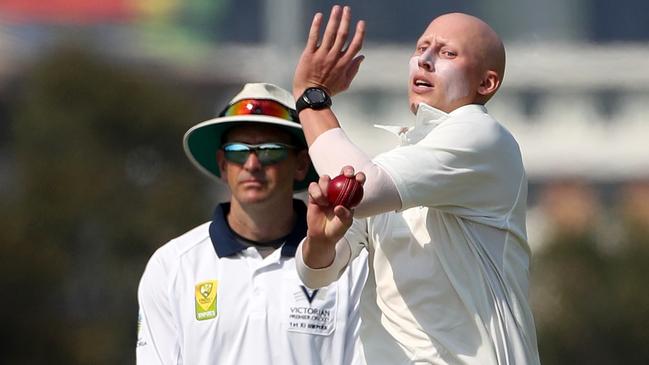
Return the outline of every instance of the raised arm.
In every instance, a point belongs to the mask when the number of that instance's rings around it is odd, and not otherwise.
[[[293,92],[297,100],[308,87],[321,87],[331,96],[348,89],[357,72],[364,57],[358,54],[362,47],[365,31],[365,24],[362,20],[356,24],[355,31],[346,48],[351,22],[351,7],[334,6],[321,39],[319,35],[324,16],[319,12],[313,18],[306,45],[296,69],[293,84]],[[358,171],[363,171],[368,178],[365,187],[365,196],[357,209],[359,216],[368,216],[401,208],[401,201],[394,183],[389,176],[339,130],[340,125],[336,116],[330,108],[316,110],[307,108],[301,111],[299,115],[308,144],[311,148],[310,152],[314,165],[320,174],[333,175],[345,165],[351,165]]]
[[[363,20],[357,23],[355,33],[348,46],[345,48],[348,39],[351,17],[351,8],[336,5],[332,9],[331,14],[321,40],[319,34],[323,17],[323,13],[318,13],[314,16],[308,36],[307,43],[296,68],[293,83],[293,95],[297,100],[308,87],[322,87],[331,97],[349,88],[350,84],[357,73],[364,56],[358,54],[362,46],[365,30],[365,24]],[[311,110],[304,110],[299,116],[310,121],[318,121],[316,129],[316,123],[310,123],[309,127],[304,129],[309,146],[323,132],[329,129],[340,127],[337,118],[329,108],[315,113]]]

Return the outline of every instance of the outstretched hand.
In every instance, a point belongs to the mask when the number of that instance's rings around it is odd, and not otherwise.
[[[355,32],[347,48],[344,48],[348,38],[351,19],[351,8],[347,6],[343,8],[337,5],[332,8],[322,39],[319,39],[319,33],[323,18],[323,13],[315,13],[309,33],[307,43],[298,63],[294,76],[293,85],[294,96],[298,98],[307,87],[322,87],[332,96],[347,89],[356,75],[364,57],[358,54],[362,46],[365,30],[365,21],[359,21],[356,26]]]
[[[307,215],[308,232],[307,235],[311,244],[319,244],[327,246],[332,246],[341,239],[352,224],[353,216],[353,210],[348,209],[341,205],[332,206],[327,199],[326,195],[330,179],[328,175],[324,175],[320,178],[318,183],[311,183],[308,190],[309,196]],[[365,176],[361,171],[355,175],[353,167],[349,166],[345,166],[340,173],[346,176],[355,178],[359,183],[364,184],[365,180]]]

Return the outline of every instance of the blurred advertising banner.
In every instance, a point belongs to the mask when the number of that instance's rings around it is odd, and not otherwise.
[[[223,1],[216,0],[78,0],[0,0],[0,20],[19,23],[62,23],[93,24],[149,21],[164,22],[174,22],[189,17],[193,18],[197,15],[212,16],[216,13]]]

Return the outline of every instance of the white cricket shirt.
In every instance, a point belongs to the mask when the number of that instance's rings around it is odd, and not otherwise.
[[[353,258],[365,247],[369,252],[370,276],[363,292],[361,340],[368,364],[539,364],[534,322],[527,298],[530,256],[525,227],[527,183],[518,145],[509,132],[489,115],[483,106],[467,105],[447,114],[422,104],[419,108],[415,127],[403,137],[403,146],[377,156],[373,161],[390,175],[398,190],[402,203],[402,210],[355,221],[346,238]],[[298,269],[305,283],[314,283],[332,275],[326,269],[312,270],[303,263],[300,246],[298,250]],[[349,252],[337,255],[336,260],[349,258]]]
[[[293,230],[282,247],[265,258],[261,257],[255,248],[241,244],[227,225],[225,218],[230,204],[223,204],[216,208],[213,221],[202,225],[171,241],[156,251],[147,265],[139,286],[138,297],[140,307],[138,329],[137,364],[185,364],[189,365],[212,364],[360,364],[356,345],[359,327],[358,303],[367,274],[367,268],[361,259],[358,265],[351,265],[339,281],[317,290],[306,289],[296,274],[294,256],[297,245],[306,234],[305,205],[297,200],[294,204],[298,219]]]

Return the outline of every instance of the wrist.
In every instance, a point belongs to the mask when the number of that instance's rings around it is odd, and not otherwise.
[[[306,87],[294,87],[293,90],[293,96],[296,101],[301,97],[304,92],[309,86],[304,86]]]
[[[325,250],[334,247],[337,241],[320,235],[314,236],[310,234],[309,230],[307,230],[305,244],[319,250]]]
[[[320,83],[310,82],[305,82],[303,83],[293,84],[292,92],[293,96],[296,100],[303,95],[303,93],[307,90],[305,89],[314,88],[320,88],[324,90],[328,95],[333,96],[332,92],[331,92],[330,88],[325,85]]]
[[[302,246],[302,254],[305,264],[312,269],[319,269],[329,267],[335,259],[336,254],[335,249],[335,241],[333,244],[327,240],[320,240],[312,238],[307,235],[307,236]]]
[[[324,109],[328,109],[332,106],[332,101],[326,89],[322,87],[310,87],[305,89],[303,93],[296,99],[296,110],[299,114],[304,109],[320,110]]]

